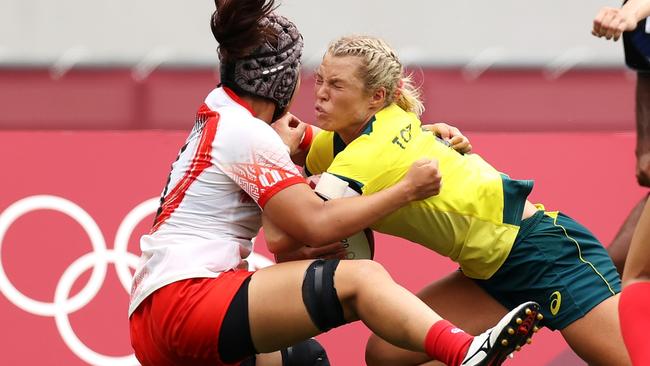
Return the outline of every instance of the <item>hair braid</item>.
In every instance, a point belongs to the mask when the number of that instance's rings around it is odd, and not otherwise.
[[[424,112],[424,106],[420,98],[420,92],[414,83],[411,75],[405,75],[403,67],[395,51],[384,41],[378,38],[367,36],[349,36],[338,39],[329,46],[327,53],[333,56],[352,56],[362,58],[363,64],[358,75],[367,89],[372,90],[383,87],[387,90],[386,106],[394,102],[403,109],[419,116]]]

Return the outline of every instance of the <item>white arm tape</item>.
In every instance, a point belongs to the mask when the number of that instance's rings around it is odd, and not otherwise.
[[[349,183],[331,174],[325,172],[321,174],[320,179],[316,185],[314,191],[321,196],[327,200],[344,197]]]

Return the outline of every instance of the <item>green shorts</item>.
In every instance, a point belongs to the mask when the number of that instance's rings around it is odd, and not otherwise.
[[[490,279],[474,281],[509,310],[526,301],[537,301],[541,306],[541,311],[544,316],[543,324],[553,330],[562,329],[583,316],[604,300],[620,292],[620,278],[607,252],[600,242],[584,227],[569,217],[559,212],[545,212],[540,210],[531,217],[521,222],[521,227],[510,254],[504,263]]]

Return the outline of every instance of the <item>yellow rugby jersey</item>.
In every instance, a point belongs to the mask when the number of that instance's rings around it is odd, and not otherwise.
[[[507,257],[518,232],[525,201],[533,186],[533,181],[512,180],[500,173],[476,154],[461,155],[432,133],[421,129],[421,123],[415,114],[406,112],[393,103],[379,112],[372,118],[361,135],[348,145],[334,132],[323,131],[316,135],[307,157],[305,170],[308,175],[319,174],[326,171],[348,181],[352,187],[365,194],[373,193],[393,185],[405,175],[413,162],[424,157],[437,159],[443,182],[440,194],[425,200],[413,202],[374,224],[371,228],[380,232],[404,238],[429,248],[459,263],[465,275],[479,279],[488,279],[501,266]]]

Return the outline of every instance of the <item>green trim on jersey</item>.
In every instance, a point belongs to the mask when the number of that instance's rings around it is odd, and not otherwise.
[[[533,182],[530,180],[512,180],[506,174],[501,174],[503,183],[504,197],[503,222],[508,224],[517,225],[521,222],[521,220],[525,204],[525,200],[522,200],[521,197],[527,197],[533,189]]]
[[[514,180],[500,173],[476,154],[460,154],[432,133],[422,129],[421,124],[415,114],[406,112],[393,103],[376,114],[374,120],[361,135],[346,146],[334,132],[323,131],[315,136],[306,161],[306,171],[312,174],[330,173],[359,183],[364,194],[370,194],[394,185],[405,175],[413,162],[421,158],[436,158],[444,181],[439,195],[424,200],[411,203],[374,224],[372,228],[377,231],[401,237],[425,246],[459,263],[464,273],[469,277],[483,279],[488,278],[500,267],[507,257],[518,232],[525,201],[533,186],[533,181]]]

